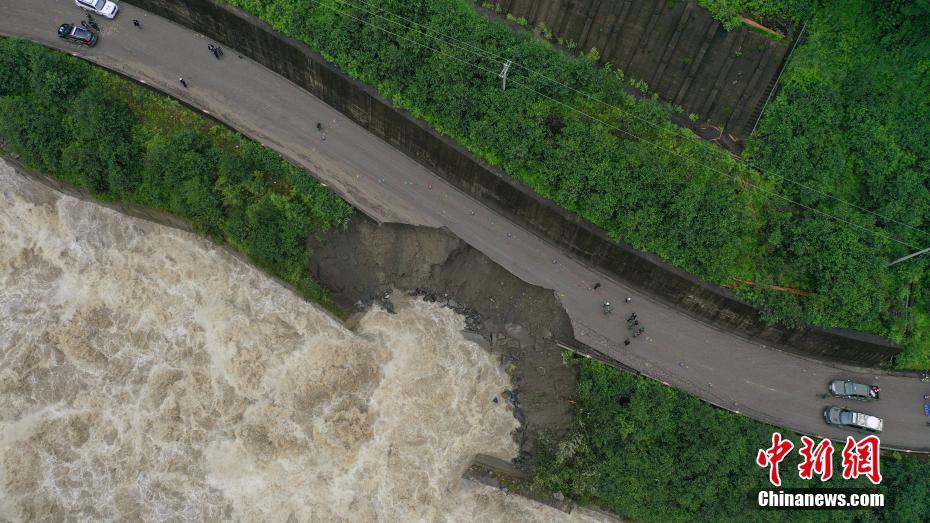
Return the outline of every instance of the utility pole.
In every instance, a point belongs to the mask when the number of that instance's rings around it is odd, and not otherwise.
[[[889,267],[917,256],[921,255],[925,253],[930,252],[930,248],[926,248],[898,259],[892,262],[887,265]]]
[[[503,67],[502,71],[499,73],[498,77],[502,79],[502,90],[506,90],[506,82],[508,73],[512,62],[511,60],[507,60]]]

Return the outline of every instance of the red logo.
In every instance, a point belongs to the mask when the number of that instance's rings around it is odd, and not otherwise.
[[[857,442],[849,435],[842,453],[843,470],[842,474],[844,479],[854,479],[862,475],[866,476],[873,484],[879,484],[882,479],[880,469],[879,438],[873,435],[869,435]]]
[[[880,439],[874,435],[869,435],[857,442],[853,437],[849,436],[842,451],[842,477],[847,480],[864,476],[877,486],[882,480],[880,469]],[[807,436],[801,436],[802,447],[798,449],[803,461],[797,466],[800,479],[811,480],[816,473],[823,483],[833,477],[833,458],[834,448],[830,439],[823,439],[815,446],[813,439]],[[759,449],[756,459],[757,465],[763,468],[769,468],[769,482],[776,487],[781,487],[781,478],[779,472],[779,465],[795,446],[791,441],[786,439],[776,431],[772,436],[772,444],[768,449]]]
[[[798,465],[799,475],[802,479],[812,480],[814,472],[819,475],[821,481],[827,481],[833,476],[833,465],[832,460],[834,449],[830,439],[824,439],[814,448],[814,440],[806,436],[802,436],[803,447],[799,451],[803,458],[803,462]]]
[[[772,434],[772,446],[767,449],[760,449],[757,454],[756,463],[763,468],[770,467],[769,474],[770,482],[776,487],[781,485],[781,479],[779,473],[778,467],[780,463],[794,447],[794,444],[790,441],[782,438],[780,433],[776,432]]]

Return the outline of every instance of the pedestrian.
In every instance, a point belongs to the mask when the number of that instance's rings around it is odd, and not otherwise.
[[[624,340],[624,346],[628,346],[631,343],[629,338],[628,338]]]
[[[187,88],[188,86],[187,82],[182,78],[184,77],[179,77],[179,81],[184,88]]]
[[[632,299],[631,297],[626,297],[625,301],[627,302],[625,303],[629,303],[633,300]]]
[[[89,13],[85,13],[86,15],[87,24],[90,26],[88,29],[92,28],[97,31],[99,31],[99,26],[96,22],[93,16]]]
[[[596,290],[602,285],[598,282],[596,282],[593,286],[593,290]]]
[[[322,124],[319,122],[317,122],[316,125],[317,130],[321,132],[322,132]]]
[[[139,20],[135,19],[133,19],[132,22],[135,28],[141,28],[141,24]]]

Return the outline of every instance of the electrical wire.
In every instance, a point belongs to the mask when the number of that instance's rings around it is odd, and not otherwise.
[[[702,163],[696,160],[661,146],[589,114],[566,103],[536,90],[524,83],[523,88],[603,125],[609,129],[615,130],[652,146],[657,149],[674,155],[686,161],[692,162],[724,176],[731,177],[731,175]],[[860,225],[796,201],[788,197],[755,184],[747,180],[741,179],[746,185],[767,194],[860,230],[914,249],[919,247],[889,235]],[[337,12],[368,26],[427,49],[433,52],[472,67],[489,74],[497,76],[497,71],[484,68],[430,46],[394,32],[379,25],[354,16],[346,11],[327,4],[322,0],[310,0],[310,2]],[[356,7],[352,4],[339,0],[332,0],[340,4]],[[450,44],[444,41],[439,43]],[[508,77],[512,83],[513,78]],[[521,83],[518,79],[517,84]]]
[[[742,164],[770,179],[778,179],[809,191],[817,193],[836,202],[847,205],[860,211],[870,214],[887,222],[897,224],[920,234],[926,237],[930,237],[930,233],[921,229],[866,208],[848,200],[838,197],[823,190],[789,178],[783,175],[767,173],[757,166],[745,160],[741,160]],[[447,44],[454,42],[472,51],[465,50],[483,58],[493,59],[499,62],[505,62],[507,58],[489,51],[465,41],[455,38],[377,5],[372,4],[362,0],[354,0],[357,2],[410,23],[413,26],[426,30],[413,30],[436,41]],[[678,139],[685,139],[685,137],[666,127],[609,103],[589,93],[566,84],[518,62],[513,62],[514,66],[521,68],[553,84],[585,97],[606,107],[617,111],[624,115],[638,120]],[[393,24],[409,29],[411,27],[343,0],[331,0],[339,3],[357,9]],[[440,39],[429,33],[434,33],[447,40]]]
[[[819,194],[836,202],[844,204],[888,222],[905,227],[926,237],[930,237],[928,232],[861,206],[855,203],[822,190],[779,174],[771,174],[767,173],[757,166],[745,160],[741,160],[742,164],[770,179],[775,178]],[[504,56],[494,54],[468,42],[454,38],[380,6],[369,3],[363,0],[354,0],[364,5],[394,16],[426,31],[415,30],[416,32],[442,43],[447,43],[451,41],[472,49],[471,53],[486,58],[491,58],[500,62],[507,60]],[[624,115],[638,120],[678,139],[685,139],[673,130],[611,104],[591,94],[561,82],[542,73],[518,62],[513,62],[515,66],[523,69],[553,84],[566,89],[619,112]],[[338,3],[352,7],[373,15],[393,24],[409,29],[410,27],[342,0],[332,0]],[[436,34],[449,41],[439,39],[429,34],[431,32]]]

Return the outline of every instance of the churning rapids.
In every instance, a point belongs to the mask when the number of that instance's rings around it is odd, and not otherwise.
[[[412,521],[542,521],[581,518],[459,478],[476,452],[511,458],[517,450],[510,434],[517,424],[503,402],[491,401],[511,384],[488,352],[462,338],[463,319],[447,309],[415,300],[400,305],[394,315],[376,309],[365,314],[354,332],[245,263],[194,235],[124,215],[56,192],[18,174],[6,162],[0,165],[0,520],[65,520]]]

